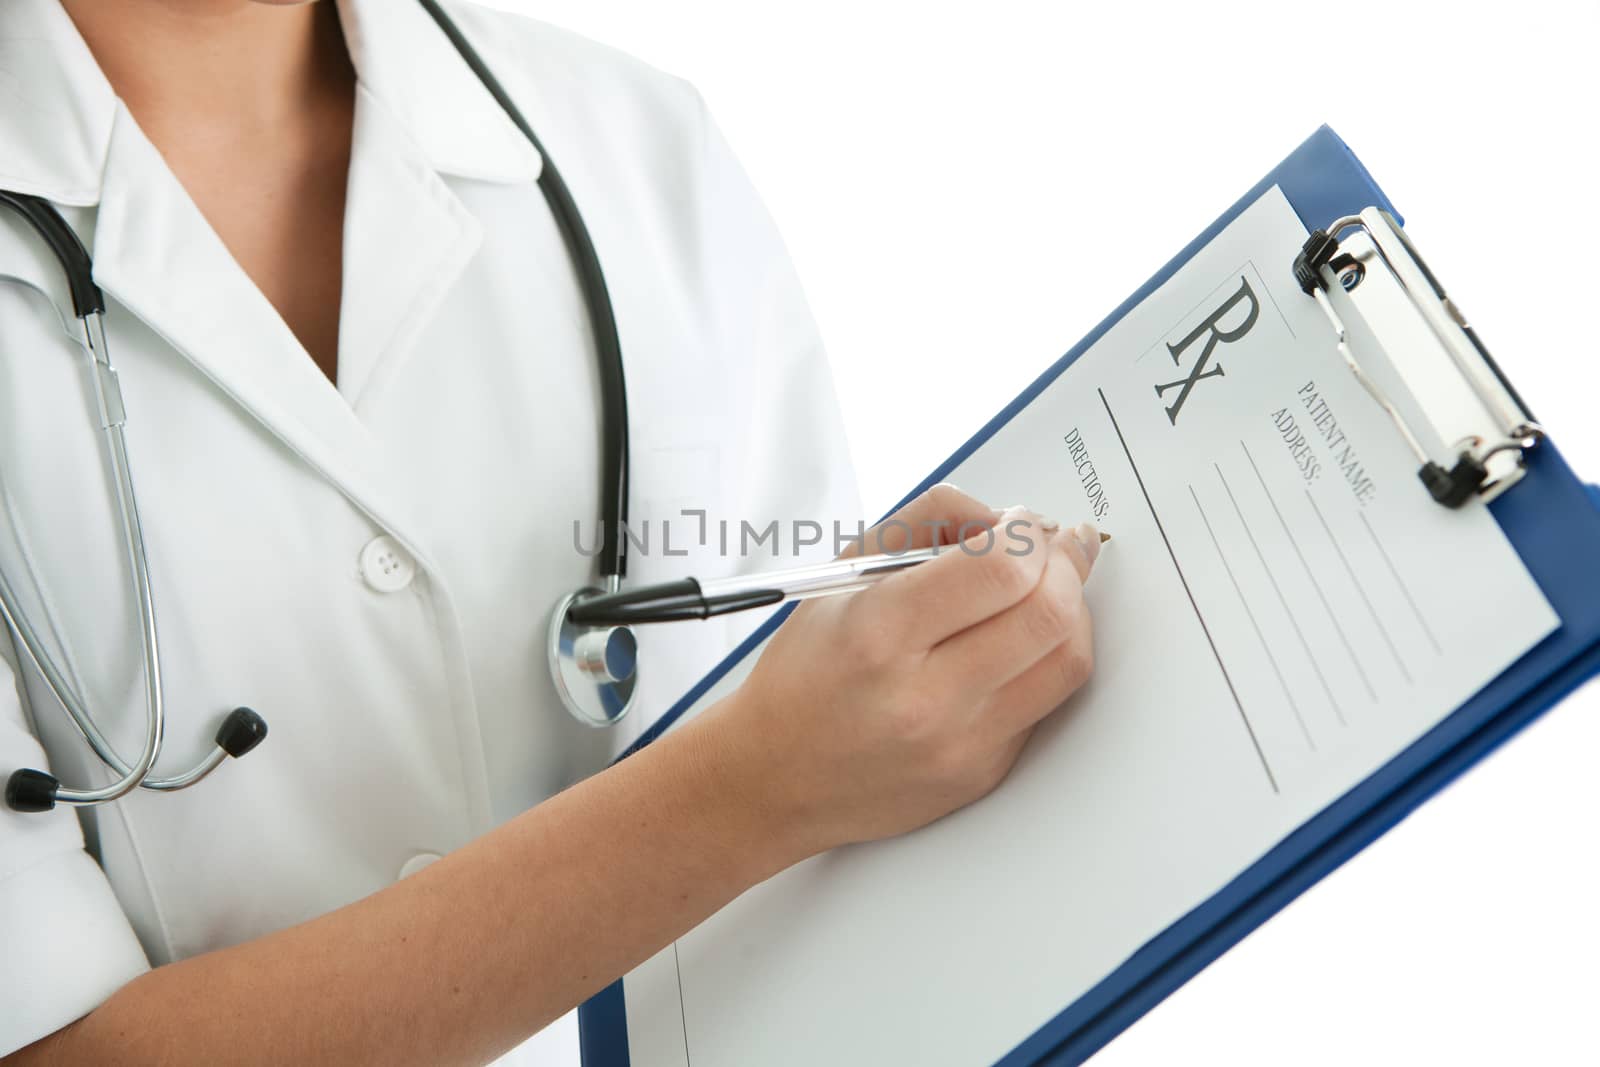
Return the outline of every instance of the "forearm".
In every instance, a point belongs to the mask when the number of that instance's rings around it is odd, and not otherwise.
[[[563,793],[408,879],[327,915],[263,938],[156,969],[131,983],[85,1018],[17,1055],[17,1063],[88,1062],[165,1063],[209,1062],[469,1063],[486,1061],[558,1017],[760,880],[800,857],[747,792],[739,759],[715,731],[694,724]]]

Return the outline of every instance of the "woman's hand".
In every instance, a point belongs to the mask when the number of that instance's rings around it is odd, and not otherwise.
[[[748,680],[702,719],[703,739],[719,734],[746,800],[769,814],[775,832],[802,856],[836,846],[909,831],[982,797],[1006,776],[1035,725],[1087,681],[1092,666],[1092,627],[1082,588],[1101,543],[1092,526],[1069,531],[1019,508],[999,513],[950,486],[941,484],[868,533],[865,550],[878,551],[965,540],[961,548],[885,579],[859,594],[804,603],[777,632]]]
[[[854,595],[806,603],[782,626],[745,685],[704,715],[409,877],[342,908],[270,935],[161,967],[129,983],[87,1016],[7,1058],[7,1063],[192,1062],[482,1062],[500,1053],[631,969],[757,882],[817,851],[913,829],[983,795],[1004,778],[1034,725],[1082,684],[1090,669],[1090,627],[1081,587],[1099,544],[1091,529],[1082,543],[1021,510],[1000,513],[941,485],[865,538],[867,552],[900,547],[950,541],[969,532],[968,544]]]

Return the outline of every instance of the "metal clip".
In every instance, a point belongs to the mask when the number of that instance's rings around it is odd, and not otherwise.
[[[127,420],[119,378],[109,358],[101,312],[92,312],[82,318],[85,344],[92,362],[92,380],[103,430],[121,427]]]
[[[1525,474],[1525,454],[1546,436],[1390,214],[1371,206],[1357,215],[1345,216],[1312,233],[1293,262],[1292,271],[1300,287],[1317,301],[1335,333],[1339,354],[1369,394],[1382,407],[1419,462],[1418,476],[1436,502],[1455,509],[1476,498],[1488,502]],[[1377,295],[1362,308],[1368,287],[1398,292],[1426,325],[1440,351],[1427,353],[1384,345],[1390,361],[1419,405],[1427,409],[1437,396],[1446,398],[1427,414],[1435,437],[1447,443],[1448,454],[1431,454],[1420,432],[1355,356],[1337,302],[1348,302],[1380,339],[1382,325],[1393,313]],[[1342,234],[1353,228],[1361,233],[1341,241]]]

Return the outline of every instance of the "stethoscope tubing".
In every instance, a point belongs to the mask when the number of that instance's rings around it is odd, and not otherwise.
[[[144,666],[146,717],[145,740],[139,758],[130,764],[121,760],[80,703],[20,609],[10,585],[0,576],[0,608],[26,654],[97,757],[121,777],[99,788],[72,788],[55,785],[51,804],[94,805],[117,799],[144,783],[160,753],[164,737],[165,713],[157,624],[147,558],[124,432],[125,418],[118,385],[106,345],[101,310],[81,315],[84,348],[88,356],[113,484],[134,601],[137,608]]]
[[[163,746],[166,714],[157,620],[148,560],[124,431],[127,416],[104,332],[105,301],[93,277],[92,258],[63,216],[45,199],[0,189],[0,203],[24,219],[52,251],[65,272],[76,317],[80,320],[112,479],[132,591],[138,613],[145,682],[145,740],[138,759],[126,762],[114,749],[39,639],[4,575],[0,573],[0,615],[92,753],[118,777],[99,788],[69,788],[47,772],[29,769],[16,770],[6,784],[6,802],[17,811],[44,811],[58,804],[95,805],[118,799],[138,787],[167,791],[186,788],[205,778],[228,756],[242,756],[266,737],[266,722],[248,707],[234,708],[218,729],[215,748],[189,770],[159,779],[150,775]],[[577,276],[598,355],[602,398],[602,544],[599,567],[604,591],[616,592],[626,571],[626,530],[630,466],[626,384],[615,312],[594,243],[568,186],[529,123],[459,29],[434,0],[418,0],[483,85],[542,158],[538,185],[553,215]],[[554,651],[552,670],[561,698],[575,717],[599,725],[614,722],[631,706],[631,694],[600,720],[587,713],[561,684]]]
[[[538,185],[557,223],[580,284],[592,337],[596,343],[602,395],[602,538],[598,567],[606,589],[614,590],[626,574],[627,524],[630,469],[629,423],[624,365],[615,311],[593,239],[570,190],[532,126],[474,48],[435,0],[419,0],[466,64],[542,159]]]

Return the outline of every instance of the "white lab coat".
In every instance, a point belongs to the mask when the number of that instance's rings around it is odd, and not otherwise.
[[[327,381],[205,222],[114,93],[56,0],[6,0],[0,7],[0,186],[59,204],[93,253],[130,416],[127,430],[157,598],[169,717],[163,771],[186,767],[206,750],[221,714],[238,703],[256,707],[271,725],[262,747],[186,793],[136,793],[107,809],[0,816],[0,1055],[78,1018],[147,967],[257,937],[375,892],[600,767],[631,733],[576,726],[559,704],[546,672],[546,616],[556,597],[593,579],[593,561],[574,548],[574,520],[588,544],[599,513],[597,365],[570,261],[535,182],[542,163],[415,3],[339,0],[360,81],[348,197],[338,387]],[[854,487],[826,361],[778,236],[692,88],[644,65],[545,25],[454,3],[452,10],[557,159],[591,227],[616,306],[629,384],[634,520],[653,519],[649,552],[634,552],[630,581],[771,567],[772,557],[726,558],[680,516],[666,557],[657,523],[690,507],[738,521],[857,519]],[[130,756],[138,751],[144,715],[136,624],[83,357],[61,272],[35,236],[0,211],[0,566],[103,726]],[[0,639],[0,771],[46,765],[69,784],[109,781],[10,640]],[[641,634],[641,728],[719,658],[736,623],[649,628]]]

